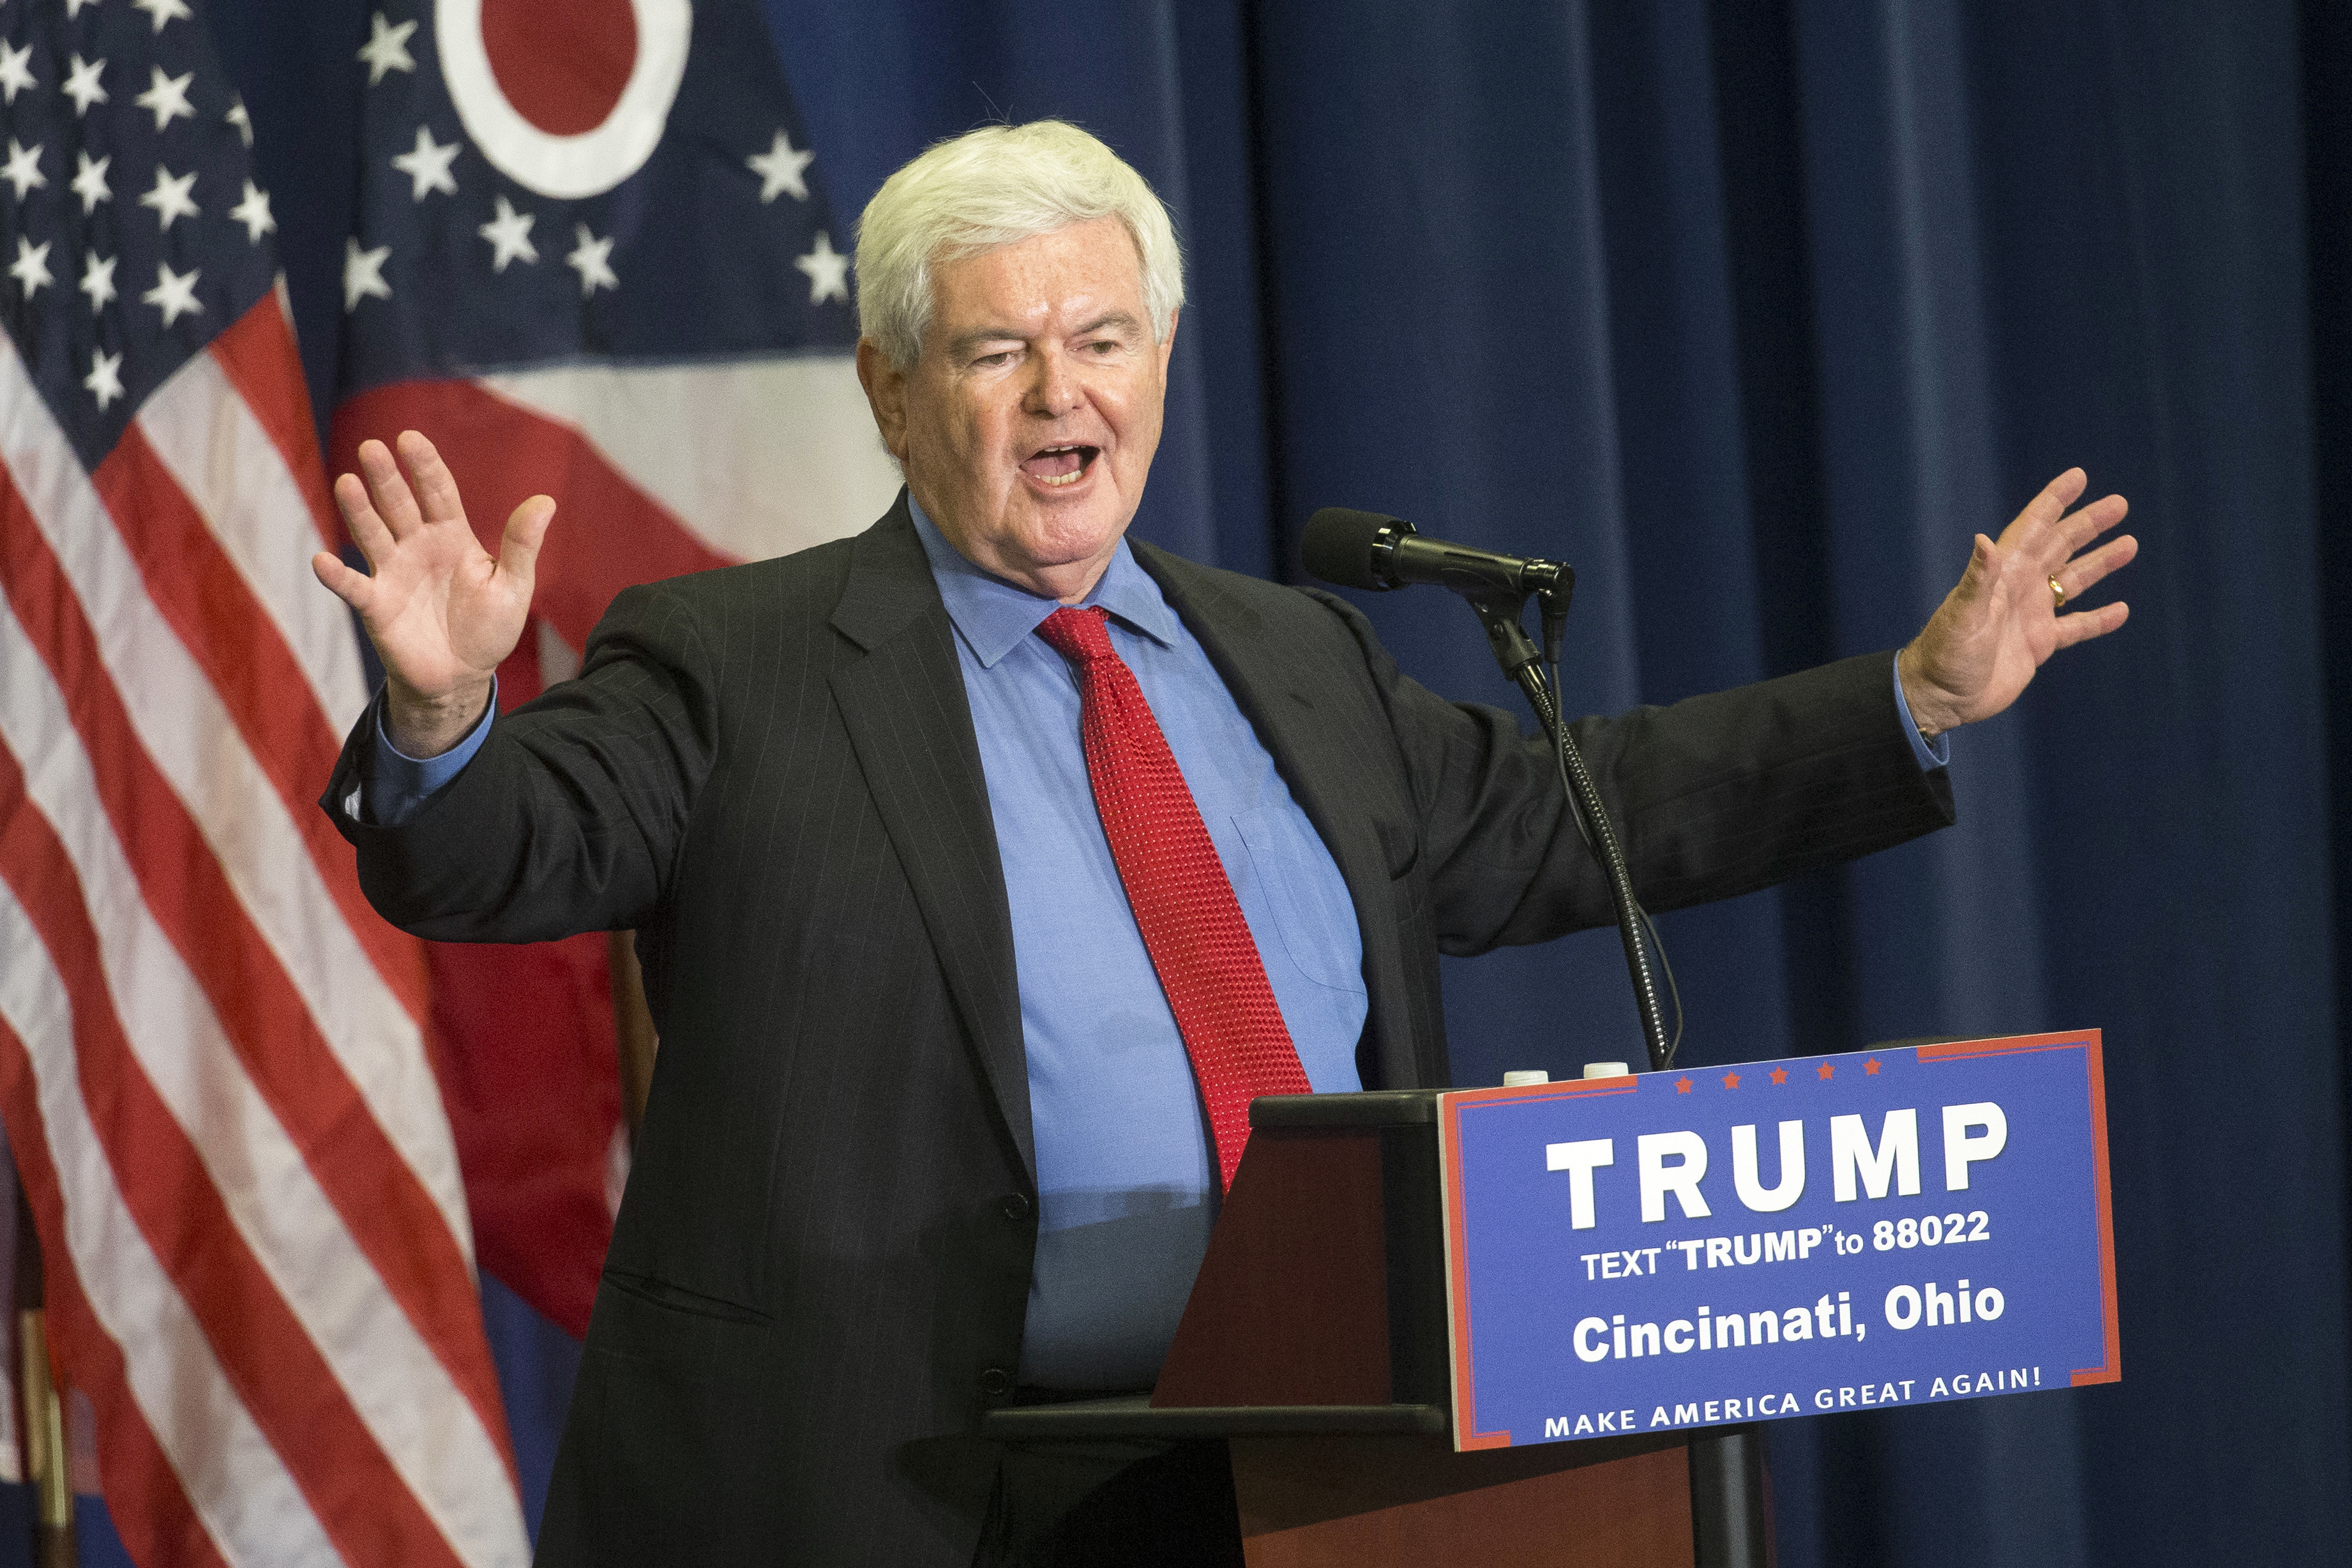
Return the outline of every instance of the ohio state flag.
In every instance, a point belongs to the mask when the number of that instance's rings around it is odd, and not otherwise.
[[[373,15],[365,46],[363,189],[342,278],[347,322],[330,458],[346,470],[361,440],[416,427],[436,442],[489,549],[514,504],[542,490],[560,503],[538,570],[533,631],[500,671],[501,703],[519,703],[573,670],[589,631],[616,590],[636,582],[788,552],[859,530],[886,509],[898,485],[855,378],[846,226],[829,209],[764,23],[748,0],[451,0],[435,6],[395,0]],[[595,935],[530,948],[431,946],[435,1016],[446,1048],[439,1065],[484,1266],[573,1333],[583,1331],[625,1162],[604,939]]]

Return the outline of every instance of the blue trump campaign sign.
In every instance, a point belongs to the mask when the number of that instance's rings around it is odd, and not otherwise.
[[[1467,1449],[1962,1398],[2116,1380],[2120,1376],[2099,1033],[2092,1031],[1952,1043],[1444,1095],[1439,1114],[1456,1446]]]

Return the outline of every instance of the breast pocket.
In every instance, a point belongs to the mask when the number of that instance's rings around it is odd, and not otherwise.
[[[1282,808],[1263,808],[1235,815],[1233,819],[1249,856],[1252,870],[1285,953],[1300,973],[1318,985],[1359,995],[1366,994],[1361,973],[1362,944],[1355,910],[1335,861],[1298,812]]]

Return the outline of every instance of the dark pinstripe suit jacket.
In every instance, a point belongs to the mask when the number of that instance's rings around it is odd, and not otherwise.
[[[1001,1369],[1016,1367],[1034,1247],[1034,1160],[1007,899],[948,619],[902,502],[866,534],[788,557],[630,590],[614,601],[579,678],[500,721],[469,767],[406,825],[378,829],[335,810],[369,762],[373,715],[352,735],[326,796],[379,910],[409,931],[441,940],[532,941],[587,930],[635,927],[662,1045],[648,1114],[597,1300],[540,1547],[542,1563],[968,1563],[993,1459],[969,1434]],[[1359,1058],[1370,1087],[1445,1083],[1436,956],[1540,940],[1612,918],[1605,889],[1567,817],[1549,758],[1500,710],[1451,706],[1400,675],[1358,614],[1339,601],[1201,567],[1139,544],[1136,552],[1223,676],[1339,865],[1360,926],[1370,1010]],[[1639,891],[1654,910],[1738,893],[1948,822],[1948,788],[1915,765],[1880,655],[1738,690],[1580,725],[1584,751],[1618,814]]]

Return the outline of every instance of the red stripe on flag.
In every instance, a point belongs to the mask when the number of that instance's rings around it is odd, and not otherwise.
[[[279,294],[274,290],[213,341],[208,350],[277,448],[309,506],[323,548],[334,549],[341,534],[317,441],[315,419],[294,335]]]
[[[310,693],[303,670],[272,619],[135,423],[91,476],[95,489],[142,573],[148,596],[190,653],[228,710],[259,766],[269,776],[345,921],[403,1007],[421,1026],[427,1013],[427,984],[416,943],[377,917],[359,888],[355,862],[330,821],[315,807],[315,794],[335,765],[341,746]]]
[[[465,1181],[479,1264],[575,1340],[584,1337],[613,1226],[606,1189],[606,1160],[622,1115],[606,935],[595,931],[551,942],[519,945],[431,943],[436,1020],[444,1038],[461,1044],[436,1064]]]
[[[336,472],[356,468],[356,447],[363,437],[388,439],[404,429],[416,428],[431,438],[456,478],[476,535],[495,554],[509,514],[522,500],[541,491],[556,498],[560,510],[537,563],[533,609],[577,649],[616,593],[636,584],[730,564],[605,458],[579,431],[498,396],[469,381],[404,383],[358,394],[336,410],[331,454]]]
[[[78,1389],[90,1400],[96,1418],[99,1459],[110,1521],[134,1562],[202,1568],[227,1568],[131,1391],[123,1353],[100,1325],[88,1301],[65,1238],[62,1195],[37,1100],[29,1051],[5,1017],[0,1016],[0,1116],[5,1118],[18,1175],[40,1239],[47,1326],[58,1384]]]
[[[55,676],[98,781],[99,798],[142,884],[145,904],[201,985],[255,1086],[299,1149],[345,1226],[512,1465],[499,1384],[478,1327],[478,1309],[467,1260],[431,1195],[379,1125],[237,897],[184,805],[142,751],[77,598],[10,479],[0,472],[0,578],[20,622]]]
[[[72,1005],[75,1061],[79,1089],[125,1205],[194,1317],[238,1397],[346,1559],[460,1565],[457,1558],[351,1403],[332,1371],[248,1247],[191,1141],[139,1064],[103,980],[100,941],[89,915],[85,891],[61,841],[29,800],[16,756],[0,748],[0,867],[54,963]]]

